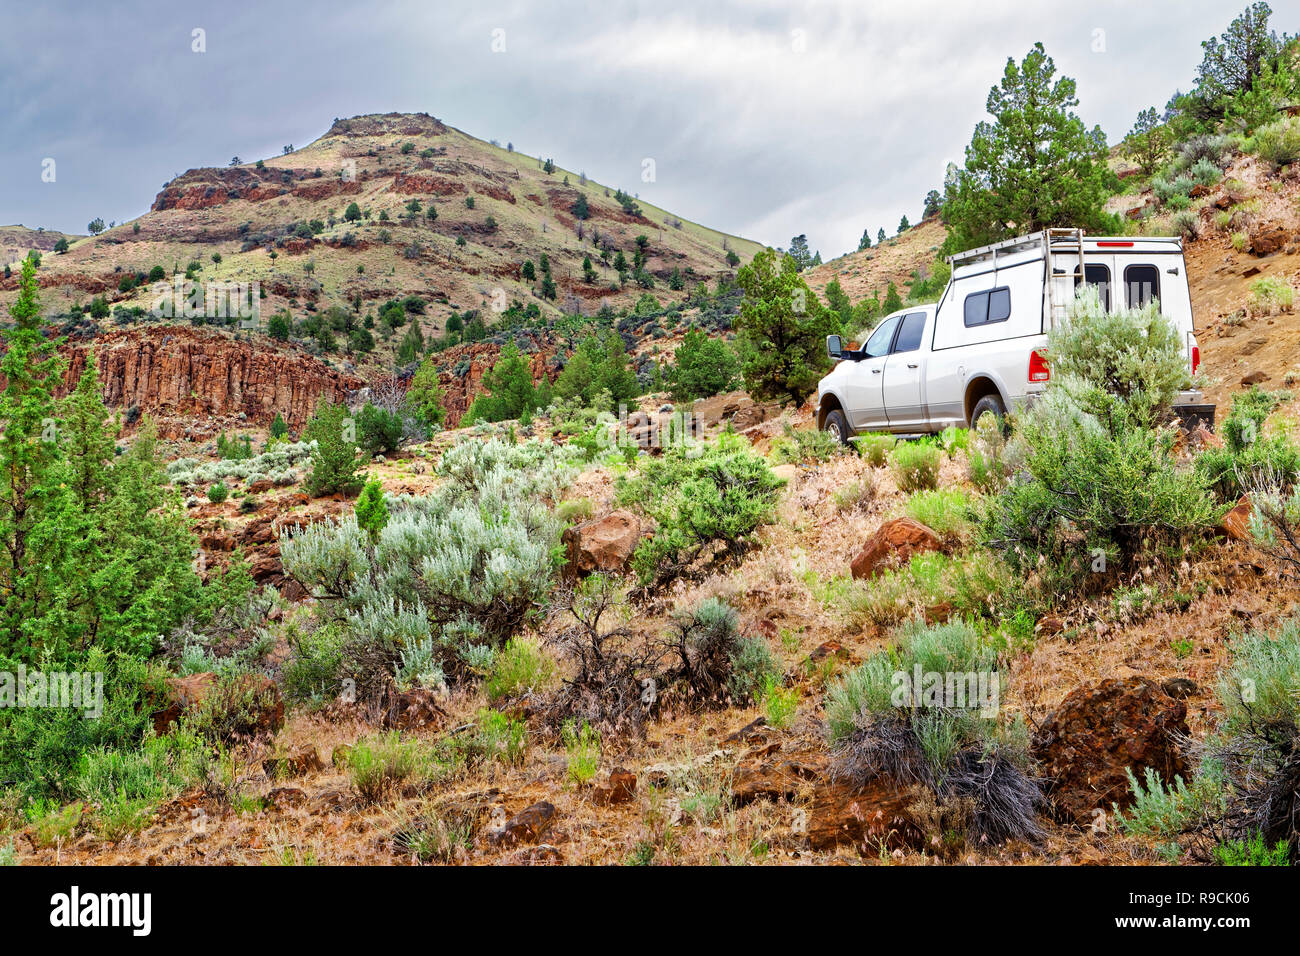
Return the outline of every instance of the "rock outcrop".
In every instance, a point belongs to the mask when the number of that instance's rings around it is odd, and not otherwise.
[[[111,332],[88,341],[79,341],[64,347],[68,364],[64,379],[64,392],[72,390],[84,370],[90,347],[94,349],[103,399],[110,408],[143,412],[155,417],[244,414],[251,423],[268,425],[279,412],[292,429],[298,430],[309,420],[319,400],[339,402],[364,384],[359,378],[336,371],[322,361],[290,348],[278,348],[266,342],[239,341],[215,331],[177,326],[159,326]]]
[[[1034,739],[1034,754],[1041,763],[1052,808],[1059,818],[1081,824],[1092,823],[1097,809],[1109,815],[1113,803],[1123,808],[1133,802],[1126,770],[1142,781],[1148,768],[1156,770],[1164,782],[1172,782],[1175,776],[1188,777],[1188,768],[1176,737],[1188,733],[1185,704],[1168,696],[1159,684],[1139,676],[1088,683],[1073,690],[1040,728]]]

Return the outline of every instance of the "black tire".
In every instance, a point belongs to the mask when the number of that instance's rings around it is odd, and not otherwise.
[[[987,413],[993,413],[996,417],[999,424],[1005,426],[1006,408],[999,395],[995,394],[990,394],[981,398],[973,408],[970,419],[970,428],[974,429],[981,416]]]
[[[841,444],[848,445],[850,439],[854,434],[841,410],[836,409],[829,412],[826,416],[823,423],[823,429],[838,439]]]

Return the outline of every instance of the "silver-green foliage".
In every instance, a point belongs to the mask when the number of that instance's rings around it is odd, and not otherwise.
[[[283,533],[280,550],[285,569],[317,596],[332,598],[354,641],[365,647],[385,648],[403,681],[440,679],[440,674],[489,667],[494,653],[545,599],[553,581],[561,524],[546,503],[568,485],[575,471],[565,448],[537,442],[513,444],[497,440],[470,440],[448,451],[436,471],[445,480],[425,497],[398,496],[389,501],[390,519],[373,543],[352,516]]]

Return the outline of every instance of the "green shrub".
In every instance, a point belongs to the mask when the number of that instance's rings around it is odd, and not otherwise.
[[[769,672],[764,677],[761,689],[761,698],[766,720],[769,725],[778,729],[784,729],[788,727],[796,713],[800,695],[797,687],[783,688],[777,674]]]
[[[774,440],[772,451],[773,460],[778,464],[789,463],[803,464],[808,463],[824,463],[843,451],[843,445],[828,432],[816,428],[796,429],[787,423],[783,427],[783,434]]]
[[[901,629],[896,646],[875,653],[828,690],[825,701],[826,724],[835,775],[860,783],[884,777],[899,786],[922,785],[944,800],[968,802],[970,809],[962,823],[970,839],[998,843],[1008,839],[1037,840],[1043,835],[1035,814],[1043,799],[1029,776],[1028,733],[1022,721],[1002,718],[997,655],[970,624],[960,623],[927,626],[915,621]]]
[[[358,442],[363,450],[369,455],[388,454],[395,451],[401,446],[403,434],[403,422],[401,416],[395,412],[379,408],[368,401],[355,415],[355,424]]]
[[[881,467],[885,465],[889,455],[894,449],[897,444],[897,439],[892,434],[884,433],[868,433],[855,438],[854,442],[863,458],[873,467]]]
[[[731,671],[729,689],[732,699],[740,705],[752,702],[760,697],[768,681],[779,675],[779,669],[766,640],[761,637],[739,637],[730,655]]]
[[[355,494],[361,489],[362,481],[357,474],[358,463],[357,458],[356,426],[343,405],[327,404],[320,407],[305,429],[303,435],[304,440],[312,444],[312,467],[306,482],[307,491],[314,496],[338,493]]]
[[[207,496],[211,502],[216,503],[224,502],[229,497],[229,490],[223,482],[216,482],[209,486],[207,492]]]
[[[534,441],[512,444],[495,439],[466,441],[445,453],[437,471],[445,480],[427,497],[400,496],[387,501],[390,518],[373,541],[352,516],[283,533],[280,542],[284,568],[314,594],[332,599],[333,611],[351,633],[343,652],[342,675],[358,681],[358,693],[376,692],[399,664],[407,680],[487,671],[496,650],[541,606],[550,591],[560,557],[559,540],[562,525],[546,505],[572,478],[574,453],[565,447]]]
[[[1190,373],[1182,337],[1154,302],[1140,309],[1105,309],[1094,286],[1084,286],[1070,307],[1069,315],[1049,333],[1048,343],[1052,372],[1050,389],[1065,391],[1082,410],[1110,424],[1109,419],[1120,413],[1136,423],[1148,427],[1167,419],[1178,391],[1190,385]]]
[[[941,450],[933,445],[922,442],[911,442],[898,445],[889,456],[889,463],[899,490],[905,493],[937,488],[942,455]]]
[[[1213,851],[1214,862],[1221,866],[1290,866],[1289,849],[1286,841],[1278,841],[1270,848],[1266,843],[1262,834],[1257,833],[1247,839],[1226,841],[1216,845]]]
[[[633,567],[643,584],[663,583],[703,558],[712,561],[737,557],[752,544],[752,535],[760,526],[774,521],[776,500],[783,483],[741,437],[725,433],[711,444],[671,448],[661,457],[643,458],[635,472],[617,478],[616,488],[620,501],[641,506],[657,524],[656,535],[639,543],[633,557]]]
[[[934,490],[917,492],[905,504],[906,515],[922,523],[941,536],[952,541],[960,541],[967,537],[973,529],[973,513],[970,502],[965,493],[958,489]]]
[[[1270,435],[1264,435],[1264,425],[1270,414],[1289,397],[1286,393],[1270,393],[1254,387],[1247,391],[1234,395],[1230,412],[1218,429],[1224,443],[1222,448],[1205,448],[1195,458],[1195,468],[1222,501],[1237,501],[1245,492],[1275,486],[1278,494],[1287,495],[1300,474],[1300,452],[1286,431],[1280,430]]]
[[[353,746],[348,758],[348,769],[352,784],[364,801],[372,803],[380,802],[408,782],[417,785],[428,781],[432,755],[419,740],[405,740],[395,731],[360,740]]]
[[[534,639],[521,636],[509,639],[500,653],[496,655],[484,685],[488,700],[494,702],[545,689],[553,680],[555,673],[554,662]]]
[[[579,725],[571,721],[562,729],[562,740],[567,756],[567,774],[569,779],[581,785],[594,778],[599,767],[600,753],[600,734],[584,721]]]
[[[1286,166],[1300,160],[1300,117],[1284,117],[1257,130],[1252,139],[1253,151],[1262,158],[1275,166]]]
[[[1288,280],[1282,277],[1266,276],[1253,281],[1250,286],[1254,306],[1257,311],[1271,314],[1276,311],[1291,311],[1294,300],[1294,291]]]
[[[1016,446],[1009,446],[1002,424],[993,416],[986,415],[981,418],[972,433],[967,449],[967,474],[969,479],[981,493],[991,495],[999,493],[1016,470],[1020,462]]]
[[[288,634],[289,656],[282,669],[281,682],[286,698],[291,702],[312,707],[320,707],[336,697],[340,690],[343,661],[343,649],[346,638],[344,628],[338,624],[325,624],[307,630],[291,627]]]

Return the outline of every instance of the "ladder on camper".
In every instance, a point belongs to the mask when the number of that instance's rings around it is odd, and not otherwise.
[[[1086,282],[1084,252],[1084,231],[1079,228],[1048,228],[1044,232],[1045,273],[1047,277],[1046,290],[1050,327],[1057,327],[1058,321],[1067,318],[1075,288]],[[1054,267],[1053,253],[1056,243],[1075,245],[1077,261],[1074,272],[1057,271]],[[1056,290],[1057,282],[1071,280],[1069,294],[1060,297]]]

